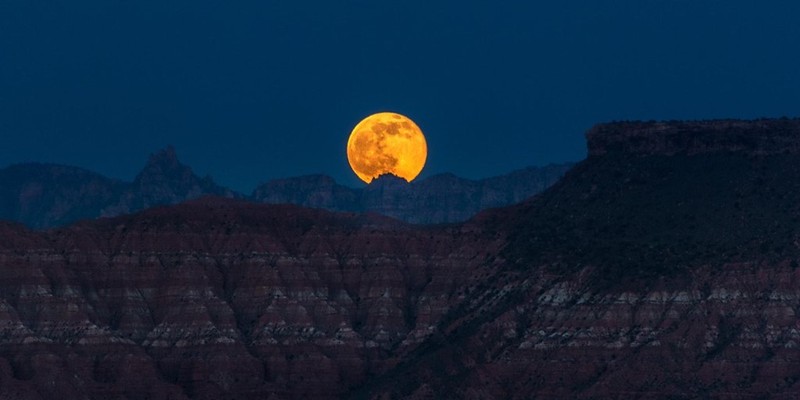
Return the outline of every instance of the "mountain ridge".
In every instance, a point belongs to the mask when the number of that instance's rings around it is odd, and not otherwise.
[[[534,196],[559,180],[574,164],[565,163],[534,167],[529,167],[498,176],[475,180],[461,178],[451,173],[436,174],[423,179],[410,182],[389,175],[380,177],[361,189],[354,189],[339,184],[332,178],[322,175],[311,175],[270,181],[256,188],[250,197],[255,201],[272,204],[289,203],[338,211],[374,212],[416,224],[455,223],[465,221],[482,210],[510,205]]]
[[[434,398],[496,399],[701,398],[795,398],[800,389],[800,154],[789,153],[748,154],[737,145],[726,151],[645,154],[615,150],[589,156],[546,191],[517,205],[484,211],[462,224],[417,225],[367,213],[340,212],[210,197],[111,218],[88,220],[49,231],[34,231],[12,223],[0,223],[0,396],[20,399],[117,397],[162,399],[273,398],[429,399]],[[609,136],[630,134],[606,127]],[[787,136],[800,141],[800,128]]]
[[[362,189],[354,189],[339,184],[327,175],[315,175],[273,180],[259,186],[248,196],[219,185],[210,177],[198,177],[190,167],[181,163],[174,148],[169,146],[151,155],[144,167],[131,182],[112,179],[82,168],[40,163],[15,164],[0,170],[0,219],[19,221],[33,228],[42,229],[62,226],[78,220],[127,214],[159,205],[174,204],[208,195],[247,199],[255,202],[276,203],[288,203],[340,211],[371,212],[387,215],[413,223],[446,223],[463,221],[479,211],[489,207],[506,205],[536,194],[559,178],[569,165],[543,167],[538,175],[536,167],[517,171],[524,174],[488,190],[493,199],[462,200],[459,208],[448,212],[454,205],[430,200],[425,204],[418,204],[421,197],[449,201],[477,185],[472,181],[459,178],[454,184],[461,189],[443,188],[451,192],[442,194],[442,189],[422,181],[411,186],[395,185],[388,191],[376,192],[377,186],[385,186],[385,179],[376,181],[376,185]],[[407,198],[410,193],[416,195],[414,199]]]

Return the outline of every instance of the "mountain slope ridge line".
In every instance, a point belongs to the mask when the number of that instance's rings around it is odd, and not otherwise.
[[[43,229],[64,226],[79,220],[122,215],[161,205],[175,204],[204,196],[215,196],[244,199],[264,203],[287,203],[336,211],[375,212],[409,222],[426,224],[462,222],[481,210],[515,203],[540,192],[559,178],[572,164],[550,165],[539,168],[530,167],[501,176],[474,181],[447,174],[436,175],[411,183],[391,182],[391,177],[383,177],[364,189],[355,189],[338,184],[325,174],[273,180],[259,186],[248,196],[216,184],[209,176],[199,178],[190,168],[179,161],[175,149],[171,146],[149,156],[148,162],[131,183],[113,179],[81,168],[39,163],[13,165],[0,170],[0,219],[16,220],[36,229]]]
[[[46,231],[32,231],[14,223],[0,224],[0,335],[0,396],[26,399],[125,396],[159,399],[266,398],[519,398],[592,399],[638,395],[643,398],[752,397],[770,393],[789,397],[800,391],[800,335],[798,325],[800,267],[800,153],[743,153],[750,141],[729,151],[697,151],[663,154],[624,145],[588,157],[549,189],[518,205],[484,211],[463,224],[420,226],[377,215],[333,212],[288,205],[264,205],[235,199],[206,198]],[[613,124],[597,129],[621,137],[637,137]],[[780,135],[800,139],[800,130]],[[756,133],[770,122],[756,121]]]

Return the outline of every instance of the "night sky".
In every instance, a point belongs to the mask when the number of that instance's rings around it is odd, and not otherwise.
[[[79,166],[130,181],[151,153],[172,143],[183,161],[201,175],[210,174],[218,183],[249,193],[258,183],[274,178],[323,172],[350,186],[362,185],[346,164],[345,147],[350,129],[365,115],[380,111],[398,111],[414,119],[427,135],[430,154],[422,177],[448,171],[467,178],[483,178],[526,166],[580,160],[585,156],[584,131],[597,122],[626,119],[682,119],[775,117],[800,115],[800,1],[707,0],[561,1],[332,1],[235,1],[1,0],[0,9],[0,166],[23,161],[55,162]]]

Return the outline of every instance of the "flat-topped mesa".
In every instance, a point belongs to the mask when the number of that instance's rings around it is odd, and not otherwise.
[[[731,152],[755,155],[786,154],[800,154],[800,118],[783,118],[779,119],[731,120],[644,122],[616,122],[596,125],[586,133],[589,157],[611,153],[624,153],[636,155],[674,155],[678,154],[693,155],[697,154]]]

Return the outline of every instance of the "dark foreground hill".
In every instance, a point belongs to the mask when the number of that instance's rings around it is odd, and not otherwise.
[[[782,120],[607,124],[589,131],[589,156],[551,189],[520,205],[486,212],[460,226],[421,227],[370,214],[334,213],[291,206],[257,205],[241,201],[209,198],[123,217],[84,222],[49,232],[33,232],[13,223],[0,226],[0,398],[193,399],[403,398],[416,399],[644,398],[796,398],[800,391],[800,267],[800,209],[800,120]]]
[[[483,282],[482,290],[450,312],[441,326],[442,336],[431,340],[389,372],[357,391],[358,395],[391,393],[398,397],[429,398],[451,393],[467,398],[651,398],[797,398],[800,394],[800,267],[800,120],[775,120],[605,124],[588,131],[589,157],[547,192],[520,205],[480,215],[473,223],[505,237],[501,266]]]
[[[0,219],[15,221],[36,229],[58,227],[80,220],[121,215],[143,210],[157,205],[170,205],[205,196],[240,198],[264,203],[294,204],[337,211],[372,212],[394,217],[408,222],[428,224],[462,222],[485,209],[515,204],[539,193],[557,181],[573,164],[564,164],[525,168],[505,175],[476,181],[460,178],[450,174],[437,175],[411,184],[391,176],[383,177],[364,189],[355,189],[340,185],[326,175],[317,175],[274,180],[261,185],[249,197],[216,184],[210,177],[199,177],[190,168],[179,161],[174,148],[169,147],[152,155],[143,169],[131,183],[115,180],[81,168],[50,164],[18,164],[0,170]]]

